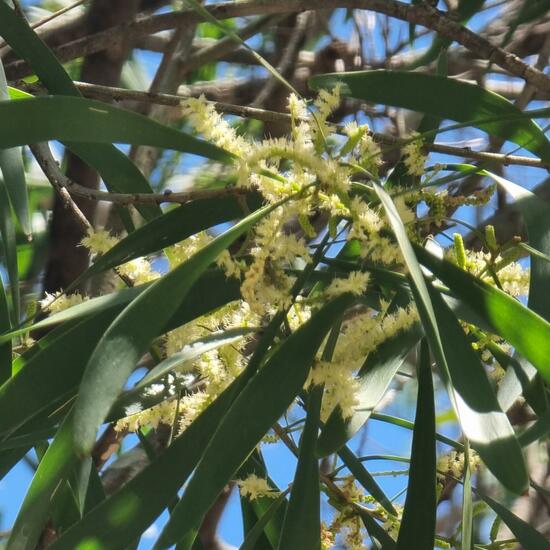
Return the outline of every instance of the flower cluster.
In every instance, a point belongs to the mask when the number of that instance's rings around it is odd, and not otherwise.
[[[529,290],[530,270],[525,268],[519,263],[515,261],[506,260],[502,256],[482,251],[473,251],[465,249],[460,235],[455,233],[455,246],[449,250],[449,259],[454,262],[463,269],[471,273],[485,282],[494,286],[500,286],[502,290],[515,297],[527,295]]]
[[[135,431],[143,426],[157,427],[159,423],[172,425],[176,419],[178,427],[178,434],[183,432],[193,421],[235,378],[242,370],[244,363],[242,351],[248,340],[244,338],[239,341],[224,345],[204,353],[191,362],[184,363],[181,367],[182,371],[175,373],[174,378],[168,380],[168,385],[158,385],[159,393],[162,393],[165,400],[144,410],[135,410],[117,423],[117,430]],[[258,320],[245,302],[240,301],[228,305],[182,326],[168,333],[165,339],[165,349],[167,357],[200,343],[202,338],[216,331],[239,327],[257,326]],[[181,396],[177,390],[188,382],[191,373],[192,379],[198,381],[194,391],[188,391],[184,388]],[[156,388],[148,388],[146,393],[150,395]],[[184,382],[174,385],[173,382]]]
[[[423,151],[423,141],[417,133],[410,136],[411,140],[403,148],[404,159],[403,160],[409,174],[416,176],[422,176],[425,170],[424,168],[428,156]]]
[[[277,498],[280,494],[280,492],[273,489],[269,484],[267,479],[259,477],[255,474],[251,474],[244,479],[238,480],[236,482],[239,487],[241,495],[251,501],[262,497]]]
[[[334,351],[333,358],[331,362],[318,360],[311,371],[306,386],[315,385],[324,385],[324,389],[321,413],[322,420],[326,420],[336,406],[344,419],[352,416],[358,403],[358,394],[360,387],[356,374],[367,358],[382,342],[411,327],[419,319],[416,309],[412,307],[407,308],[399,308],[393,313],[381,313],[374,315],[370,310],[365,312],[357,312],[343,324],[340,336]]]
[[[420,318],[414,305],[399,307],[391,301],[391,290],[373,303],[372,294],[377,288],[370,275],[372,264],[402,273],[406,271],[401,251],[370,182],[378,180],[382,165],[381,149],[368,126],[350,122],[338,136],[329,119],[340,105],[340,89],[337,85],[332,91],[322,90],[311,106],[292,93],[287,102],[291,120],[290,135],[256,142],[241,136],[203,97],[184,101],[181,112],[198,133],[235,156],[235,185],[241,189],[257,191],[272,209],[243,239],[217,257],[216,264],[228,276],[240,280],[240,299],[172,330],[156,343],[167,358],[198,345],[213,332],[237,328],[261,328],[278,313],[284,313],[284,325],[275,341],[303,325],[320,304],[347,293],[356,296],[356,305],[345,313],[329,359],[319,351],[304,387],[323,386],[321,417],[324,422],[336,410],[344,420],[351,418],[360,405],[361,371],[369,357],[385,342],[414,327]],[[162,424],[174,426],[177,437],[241,374],[254,343],[249,336],[210,349],[181,365],[170,374],[145,388],[139,400],[128,407],[115,429],[133,431]],[[354,504],[374,504],[367,510],[395,540],[401,523],[401,507],[393,517],[358,488],[351,476],[339,488],[345,500],[336,505],[338,512],[329,527],[323,524],[321,534],[323,548],[329,549],[340,536],[348,549],[365,550],[365,528]],[[425,227],[417,214],[417,206],[423,202],[428,208],[427,222],[440,226],[450,211],[463,204],[476,205],[487,203],[494,189],[489,187],[467,196],[452,195],[446,190],[427,189],[426,180],[409,188],[391,187],[396,208],[411,238],[419,240]],[[494,248],[488,253],[466,251],[458,238],[450,255],[461,268],[517,297],[527,291],[529,273],[519,263],[502,258]],[[324,230],[331,246],[338,242],[356,250],[357,270],[340,273],[328,281],[321,276],[310,292],[296,287],[297,275],[307,268],[323,269],[314,264]],[[171,271],[211,243],[213,236],[204,230],[163,250]],[[415,134],[403,149],[403,163],[416,182],[424,175],[427,157],[421,137]],[[136,284],[149,282],[160,276],[152,267],[151,258],[141,257],[121,265],[118,272]],[[243,498],[278,497],[268,480],[253,474],[236,482]],[[81,242],[95,257],[105,254],[120,240],[104,230],[91,231]],[[438,461],[439,474],[460,477],[464,469],[464,454],[453,451]],[[42,306],[55,313],[84,300],[80,295],[65,296],[58,294],[47,297]],[[492,361],[491,346],[503,343],[491,335],[470,333],[484,362]],[[478,466],[479,458],[472,452],[469,459],[472,469]],[[267,435],[263,443],[279,440],[275,435]]]
[[[458,479],[462,477],[465,465],[465,456],[463,452],[455,451],[454,450],[440,457],[439,457],[436,468],[440,479],[444,479],[446,475],[450,475]],[[469,467],[472,472],[478,469],[480,465],[480,459],[478,454],[474,450],[469,450]]]
[[[58,313],[88,300],[88,296],[83,296],[79,293],[67,294],[57,291],[52,294],[46,293],[44,299],[40,300],[40,307],[43,311],[47,311],[52,314]]]
[[[148,283],[160,277],[159,273],[153,270],[150,262],[145,258],[137,258],[122,265],[117,268],[119,274],[124,277],[128,278],[132,283],[137,285]],[[116,245],[120,240],[116,237],[112,236],[109,232],[103,229],[95,230],[91,229],[86,237],[81,240],[81,245],[89,249],[92,255],[97,256],[103,255]]]

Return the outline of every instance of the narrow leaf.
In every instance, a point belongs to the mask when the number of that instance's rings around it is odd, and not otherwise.
[[[508,527],[525,550],[541,550],[550,549],[550,541],[544,536],[531,526],[514,514],[505,506],[485,495],[478,494],[497,514]]]
[[[343,92],[356,98],[381,104],[404,108],[463,123],[467,123],[497,137],[511,141],[535,154],[545,161],[550,162],[550,144],[539,126],[528,118],[521,118],[521,111],[500,95],[486,90],[479,86],[458,80],[430,74],[384,70],[350,72],[315,76],[309,80],[312,89],[329,88],[340,82],[344,84]],[[489,118],[494,118],[494,122],[482,122]]]
[[[469,462],[469,444],[466,442],[464,453],[464,473],[463,486],[462,509],[461,538],[461,550],[472,550],[473,534],[473,504],[472,499],[471,472]]]
[[[368,492],[375,499],[384,507],[389,514],[398,515],[392,503],[378,484],[374,478],[357,458],[353,452],[346,446],[343,446],[338,452],[338,454],[344,464],[355,478]]]
[[[284,550],[290,548],[307,548],[313,550],[320,550],[321,546],[320,501],[320,481],[318,460],[315,453],[315,449],[320,421],[320,412],[323,393],[323,386],[314,386],[308,395],[307,414],[306,421],[300,443],[298,462],[279,543],[278,550]]]
[[[550,382],[550,364],[548,360],[550,353],[550,324],[541,317],[524,306],[517,300],[461,269],[450,262],[437,258],[419,246],[414,249],[421,262],[439,279],[448,286],[456,296],[462,300],[490,326],[493,332],[499,335],[511,344],[536,367],[546,380]]]
[[[517,494],[522,493],[528,485],[527,473],[521,450],[507,416],[502,411],[500,407],[479,357],[473,349],[457,319],[436,290],[429,285],[431,299],[436,315],[444,356],[437,360],[448,386],[452,387],[451,398],[464,433],[485,464],[503,485]],[[507,456],[506,460],[502,461],[502,456]]]
[[[20,148],[0,150],[0,170],[3,174],[4,180],[9,198],[11,204],[25,234],[30,235],[31,231],[28,200],[25,175],[22,156],[22,151]],[[2,62],[0,61],[0,101],[9,100],[9,93],[7,87],[7,83]]]
[[[4,148],[56,139],[61,141],[89,143],[119,143],[138,144],[173,149],[194,154],[218,161],[227,162],[231,160],[231,155],[216,146],[154,121],[142,115],[93,100],[75,97],[51,96],[0,102],[0,118],[9,121],[9,126],[0,127],[0,148]],[[27,124],[29,120],[33,121],[32,125]]]
[[[358,508],[358,512],[370,537],[376,541],[379,550],[396,550],[396,543],[379,523],[363,508]]]
[[[80,97],[80,93],[65,70],[53,53],[30,27],[25,19],[20,17],[4,2],[0,2],[0,34],[18,55],[29,62],[42,83],[47,87],[50,93],[76,97]],[[130,159],[114,146],[109,144],[92,144],[64,143],[68,148],[86,162],[98,170],[102,177],[108,189],[120,192],[153,192],[147,180]],[[162,212],[157,205],[138,205],[137,209],[147,220],[152,219]]]
[[[269,523],[275,516],[286,499],[286,492],[283,492],[271,505],[268,509],[259,519],[249,531],[239,549],[240,550],[256,550],[256,544],[264,532],[264,531]]]
[[[439,293],[425,280],[399,215],[390,197],[379,185],[375,184],[375,189],[385,210],[409,270],[411,287],[424,329],[433,353],[440,368],[452,402],[465,435],[470,439],[486,465],[504,486],[517,493],[523,492],[528,484],[527,474],[520,446],[515,438],[513,430],[506,416],[500,409],[498,403],[478,357],[471,347],[457,319]],[[508,460],[502,461],[500,456],[507,456]]]
[[[436,495],[436,469],[435,416],[434,391],[431,370],[429,348],[427,342],[424,338],[421,345],[418,367],[418,390],[417,405],[413,438],[407,495],[400,529],[397,542],[397,550],[404,550],[410,548],[410,543],[414,540],[415,550],[432,550],[434,545],[437,506]]]
[[[84,455],[89,454],[94,443],[99,426],[101,425],[131,372],[154,338],[160,334],[202,272],[237,238],[278,205],[273,205],[260,210],[252,214],[215,239],[185,262],[150,286],[126,308],[122,311],[109,327],[95,348],[90,358],[83,377],[75,406],[74,426],[75,430],[75,445],[78,453]]]
[[[6,550],[34,550],[49,516],[52,498],[60,485],[60,481],[67,476],[76,460],[75,456],[72,450],[72,437],[71,430],[72,414],[68,414],[41,461],[39,465],[12,529],[10,536],[7,543]]]
[[[354,301],[350,296],[344,295],[325,306],[306,323],[284,341],[237,398],[220,424],[183,496],[158,540],[155,548],[166,548],[185,537],[186,549],[191,547],[202,518],[224,486],[262,437],[290,405],[305,383],[313,357],[333,322]]]

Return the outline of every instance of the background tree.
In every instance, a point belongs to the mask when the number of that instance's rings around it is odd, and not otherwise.
[[[12,488],[30,466],[34,475],[21,505],[14,491],[2,504],[15,519],[5,526],[4,546],[13,549],[231,548],[219,534],[220,519],[232,494],[240,494],[242,549],[415,548],[547,548],[550,523],[548,451],[550,323],[548,214],[550,146],[547,136],[549,1],[264,0],[227,3],[161,0],[26,2],[0,0],[0,188],[3,286],[0,290],[0,472]]]

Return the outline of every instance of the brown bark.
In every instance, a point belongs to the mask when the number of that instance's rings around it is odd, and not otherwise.
[[[87,250],[78,244],[85,235],[82,227],[60,198],[56,198],[50,230],[50,240],[49,257],[46,269],[44,284],[45,291],[52,292],[65,288],[88,267],[89,259]],[[80,78],[87,82],[108,85],[118,85],[123,65],[129,53],[128,43],[120,43],[115,47],[89,55],[85,58]],[[87,34],[93,34],[106,28],[132,20],[139,6],[139,2],[135,0],[114,3],[109,0],[95,0],[91,7],[87,16]],[[99,178],[97,172],[73,154],[68,153],[66,157],[66,172],[68,177],[87,188],[98,188]],[[93,220],[97,203],[83,199],[77,199],[77,204],[88,220]]]

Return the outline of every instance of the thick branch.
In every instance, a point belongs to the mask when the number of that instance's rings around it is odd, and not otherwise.
[[[397,19],[424,26],[444,37],[459,43],[479,57],[490,61],[510,73],[523,79],[541,91],[550,91],[550,76],[528,65],[518,57],[492,44],[487,40],[448,18],[445,13],[430,7],[426,4],[412,5],[394,0],[267,0],[260,2],[254,1],[234,3],[230,2],[207,7],[217,19],[224,19],[256,15],[271,15],[287,13],[295,13],[310,10],[327,10],[341,8],[371,10]],[[193,10],[184,10],[175,12],[139,18],[135,21],[120,25],[62,46],[55,51],[60,60],[64,61],[104,49],[118,46],[125,39],[136,39],[142,36],[177,27],[189,25],[198,21],[199,17]],[[22,61],[7,65],[6,70],[9,79],[16,79],[26,75],[29,70]]]

